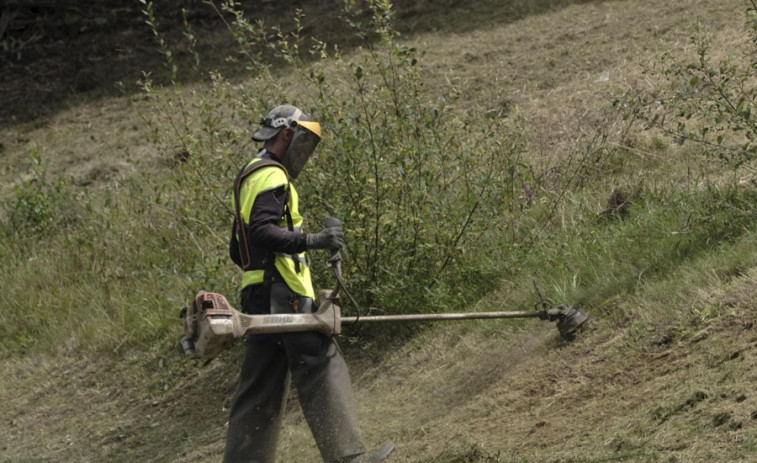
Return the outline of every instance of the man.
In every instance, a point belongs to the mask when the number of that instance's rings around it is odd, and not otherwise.
[[[265,143],[257,156],[241,170],[234,184],[235,223],[230,243],[230,255],[233,261],[244,270],[241,295],[243,312],[251,314],[276,313],[311,313],[315,311],[314,294],[305,251],[315,249],[337,250],[342,246],[343,234],[340,223],[313,234],[301,233],[302,219],[298,209],[299,199],[291,180],[296,179],[320,140],[320,125],[299,109],[290,105],[282,105],[270,110],[252,140]],[[390,442],[375,452],[367,454],[358,433],[350,380],[346,365],[333,339],[316,332],[261,334],[248,336],[238,389],[232,402],[224,463],[273,463],[290,377],[294,380],[302,409],[324,461],[328,463],[364,463],[384,461],[394,448]]]

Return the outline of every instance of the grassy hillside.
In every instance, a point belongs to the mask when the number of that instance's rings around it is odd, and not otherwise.
[[[382,294],[358,296],[378,310],[521,310],[538,301],[534,285],[549,301],[583,306],[591,315],[589,325],[570,342],[559,339],[553,325],[543,322],[457,322],[394,333],[365,327],[360,337],[349,331],[342,341],[355,384],[363,433],[370,444],[392,439],[398,446],[392,461],[449,463],[623,461],[706,462],[752,461],[757,450],[757,333],[754,329],[757,274],[757,187],[753,163],[734,164],[717,156],[721,143],[698,138],[710,123],[684,95],[699,83],[675,73],[675,61],[697,63],[696,25],[710,32],[709,56],[716,63],[749,55],[751,34],[744,13],[751,2],[691,0],[670,4],[643,0],[596,2],[405,2],[397,7],[398,49],[387,58],[408,68],[401,90],[415,89],[403,126],[386,130],[386,141],[403,140],[395,149],[409,156],[427,153],[432,142],[454,152],[505,160],[501,190],[491,190],[499,219],[453,244],[450,261],[418,263],[436,271],[439,283],[422,281],[423,273],[361,267],[359,243],[350,244],[346,269],[351,287],[372,288],[360,269],[387,272]],[[336,137],[324,141],[323,152],[344,153],[363,120],[346,117],[357,94],[376,98],[368,108],[380,115],[385,93],[351,88],[358,66],[364,66],[370,90],[370,47],[381,52],[381,40],[361,42],[330,22],[322,32],[305,4],[305,31],[343,45],[340,56],[299,61],[304,73],[270,72],[290,87],[281,89],[232,65],[225,80],[193,79],[119,96],[78,97],[42,117],[2,127],[2,242],[0,246],[1,362],[0,462],[218,462],[242,351],[239,345],[202,368],[175,349],[180,330],[176,312],[198,288],[208,288],[234,296],[240,277],[226,260],[228,182],[252,148],[244,133],[268,101],[293,91],[307,105],[318,101],[306,77],[311,68],[322,73],[333,98],[321,110]],[[293,395],[286,417],[278,459],[282,462],[317,462],[317,451]],[[662,111],[655,103],[618,110],[624,103],[665,90],[672,108],[669,123],[680,113],[692,140],[681,145],[661,130],[641,130],[645,110]],[[319,187],[339,177],[335,172],[303,178],[303,198],[312,198],[308,219],[313,224],[343,198]],[[712,133],[739,125],[733,143],[750,130],[750,117],[720,120]],[[308,166],[314,172],[331,172],[340,161],[323,153]],[[320,286],[332,285],[320,255],[312,260]],[[201,47],[229,48],[220,32]],[[440,108],[438,119],[412,118],[430,108]],[[346,216],[353,237],[363,232],[358,219]],[[400,60],[417,57],[417,68]]]

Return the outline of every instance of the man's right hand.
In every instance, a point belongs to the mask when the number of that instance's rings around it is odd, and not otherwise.
[[[337,250],[341,248],[343,244],[343,231],[341,225],[334,226],[325,228],[320,232],[313,234],[306,234],[307,249],[324,249]]]

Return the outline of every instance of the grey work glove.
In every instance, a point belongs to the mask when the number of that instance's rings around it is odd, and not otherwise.
[[[319,232],[314,234],[307,234],[306,237],[307,249],[326,249],[337,250],[341,248],[343,244],[343,232],[341,224],[325,228]]]

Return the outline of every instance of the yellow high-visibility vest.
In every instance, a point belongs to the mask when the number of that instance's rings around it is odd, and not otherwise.
[[[283,187],[287,189],[287,205],[291,218],[293,231],[301,232],[303,219],[298,210],[298,195],[295,188],[289,181],[285,170],[279,165],[266,165],[252,171],[249,175],[243,178],[239,187],[239,215],[245,225],[249,223],[250,215],[254,202],[258,194],[274,189]],[[304,296],[315,298],[310,272],[305,252],[294,255],[275,252],[274,266],[292,291]],[[244,270],[242,281],[242,288],[252,284],[258,284],[264,282],[265,268]],[[281,218],[280,227],[289,230],[286,214]],[[245,168],[249,168],[253,163],[262,162],[263,158],[255,157]],[[236,209],[236,190],[233,200]]]

